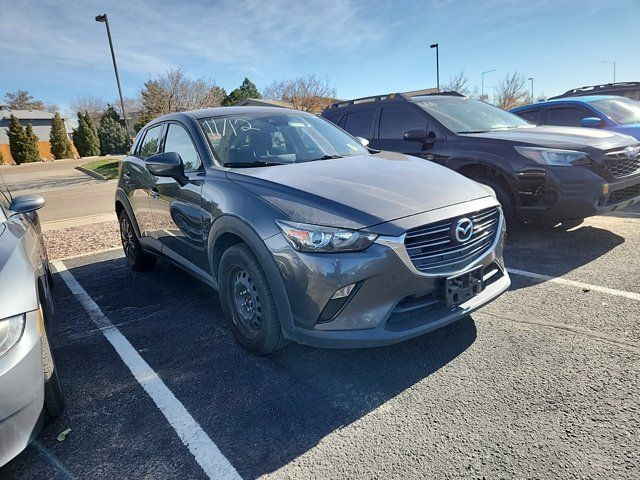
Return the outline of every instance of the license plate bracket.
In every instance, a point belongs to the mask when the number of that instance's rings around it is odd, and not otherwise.
[[[480,267],[456,276],[450,277],[445,280],[445,294],[448,307],[456,307],[482,292],[484,287],[483,276],[483,268]]]

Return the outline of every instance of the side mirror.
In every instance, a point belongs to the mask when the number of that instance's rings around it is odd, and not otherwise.
[[[596,117],[587,117],[581,119],[580,124],[582,127],[597,128],[601,126],[602,125],[602,121],[600,118]]]
[[[18,214],[24,214],[34,212],[40,209],[45,206],[45,201],[43,197],[39,195],[21,195],[13,198],[9,206],[9,210]]]
[[[432,132],[428,132],[424,129],[414,129],[407,131],[404,135],[404,141],[420,142],[424,144],[430,144],[436,141],[436,135]]]
[[[184,178],[184,167],[180,155],[174,152],[165,152],[148,157],[145,161],[146,167],[151,174],[161,177],[171,177],[176,179],[180,179]]]
[[[356,138],[360,144],[366,148],[368,148],[369,144],[369,140],[365,138],[357,136]]]

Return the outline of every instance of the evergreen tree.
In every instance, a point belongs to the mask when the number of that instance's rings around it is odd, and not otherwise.
[[[71,145],[68,138],[63,119],[57,112],[52,119],[52,123],[50,137],[51,151],[55,159],[69,158],[73,156]]]
[[[80,157],[95,156],[100,154],[100,141],[95,127],[88,112],[78,112],[78,128],[73,130],[72,138]]]
[[[262,98],[255,84],[245,77],[245,78],[240,87],[235,89],[228,94],[225,98],[222,103],[223,106],[231,106],[235,105],[241,101],[250,98]]]
[[[107,107],[102,114],[101,119],[101,123],[106,118],[110,118],[124,126],[124,122],[117,111],[112,105],[108,104]]]
[[[129,141],[127,133],[124,126],[123,126],[110,115],[106,111],[100,122],[99,134],[100,146],[100,151],[102,155],[113,154],[121,154],[126,152],[129,145]]]
[[[25,154],[26,150],[27,138],[25,130],[14,115],[11,115],[9,127],[7,132],[9,140],[9,144],[11,155],[16,164],[21,164],[25,162],[26,155]]]
[[[41,160],[39,153],[38,144],[39,139],[35,134],[32,126],[30,122],[26,127],[25,132],[26,137],[25,152],[25,163],[38,162]]]

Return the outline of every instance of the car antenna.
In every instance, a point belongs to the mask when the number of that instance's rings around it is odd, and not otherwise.
[[[1,178],[6,190],[9,195],[10,202],[11,201],[13,201],[13,198],[10,190],[3,176],[0,173],[0,178]]]

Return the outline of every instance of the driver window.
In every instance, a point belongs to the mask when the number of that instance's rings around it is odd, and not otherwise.
[[[201,165],[201,161],[189,134],[184,127],[177,124],[173,123],[169,124],[164,147],[164,152],[174,152],[180,155],[186,172],[198,170]]]

